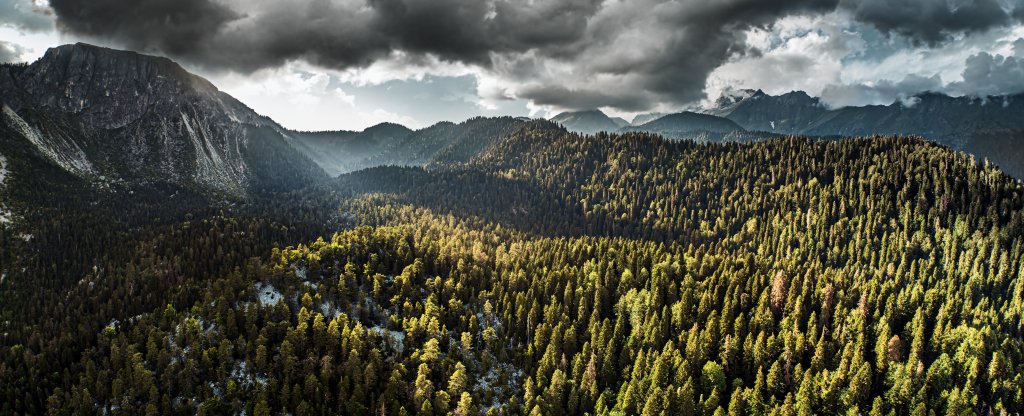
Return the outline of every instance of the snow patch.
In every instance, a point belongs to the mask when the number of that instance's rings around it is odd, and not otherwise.
[[[481,375],[477,380],[473,388],[476,391],[482,394],[486,392],[493,392],[494,394],[488,409],[501,409],[505,401],[501,398],[506,398],[518,394],[523,377],[523,371],[514,365],[507,363],[499,363],[495,366],[488,369],[487,373]],[[503,374],[506,378],[504,384],[501,379]]]
[[[399,331],[389,330],[379,324],[369,328],[369,329],[379,334],[391,348],[401,353],[404,348],[404,343],[405,335],[403,331]]]
[[[237,363],[230,373],[230,378],[238,381],[240,386],[247,388],[257,385],[261,386],[267,384],[268,380],[267,377],[256,374],[248,370],[246,361],[242,361]]]
[[[9,172],[7,168],[8,165],[6,157],[0,154],[0,187],[3,186],[7,176]]]
[[[774,121],[770,121],[771,128],[773,131],[776,127],[775,128],[775,123]]]
[[[319,305],[319,309],[322,315],[326,318],[333,319],[340,315],[340,310],[332,305],[328,302],[324,302]]]
[[[260,304],[264,306],[274,306],[281,302],[284,298],[282,293],[276,289],[273,285],[257,282],[254,286],[257,292]]]
[[[295,264],[292,265],[292,266],[297,277],[299,279],[303,281],[307,281],[307,268],[305,267],[301,267]]]

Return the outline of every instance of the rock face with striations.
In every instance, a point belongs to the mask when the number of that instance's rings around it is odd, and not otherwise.
[[[29,65],[0,65],[0,93],[4,108],[1,120],[12,133],[0,138],[4,141],[23,140],[35,147],[40,155],[73,174],[135,184],[160,182],[238,195],[257,189],[288,186],[296,182],[313,180],[324,175],[319,168],[291,146],[283,128],[218,89],[208,81],[188,72],[169,59],[98,47],[79,43],[52,48],[39,60]]]

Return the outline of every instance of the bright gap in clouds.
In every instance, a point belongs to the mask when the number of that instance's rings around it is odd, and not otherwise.
[[[912,44],[904,38],[887,36],[867,25],[852,21],[843,11],[815,16],[793,16],[780,19],[765,29],[755,28],[746,33],[749,54],[738,55],[713,71],[708,78],[705,90],[708,101],[713,101],[722,94],[741,89],[760,89],[775,96],[799,89],[819,98],[828,106],[833,107],[879,104],[887,105],[925,91],[941,92],[956,96],[967,94],[1010,94],[1024,91],[1024,76],[1015,81],[1005,79],[1014,72],[1013,63],[1019,60],[1024,67],[1024,54],[1014,47],[1023,43],[1024,26],[993,29],[985,32],[959,36],[949,42],[938,47]],[[980,53],[994,57],[989,67],[977,68],[987,62],[977,58]]]
[[[424,71],[414,74],[391,72],[381,68],[338,73],[296,63],[291,63],[282,68],[259,71],[253,74],[220,73],[204,74],[219,88],[261,113],[270,117],[287,128],[312,131],[335,130],[360,130],[384,122],[398,123],[414,129],[421,128],[443,121],[458,122],[475,116],[527,115],[529,111],[525,102],[514,100],[485,101],[478,95],[479,83],[477,77],[468,72],[463,74],[441,71],[439,75]]]

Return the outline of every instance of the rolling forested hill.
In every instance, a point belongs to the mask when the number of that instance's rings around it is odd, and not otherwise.
[[[15,244],[41,254],[28,268],[64,276],[44,281],[16,272],[7,277],[3,361],[3,412],[144,413],[351,414],[543,414],[886,413],[1022,411],[1022,184],[971,158],[918,139],[881,137],[840,141],[782,138],[754,144],[701,144],[642,134],[581,136],[538,121],[508,136],[466,166],[367,169],[297,193],[291,202],[169,214],[163,226],[120,229],[111,250],[70,249],[60,242],[113,229],[106,224],[54,219],[49,231]],[[82,211],[82,218],[103,218],[102,207]]]
[[[979,159],[920,138],[879,136],[834,140],[765,136],[756,142],[673,140],[645,132],[581,135],[544,120],[481,118],[414,131],[386,124],[362,133],[299,133],[286,131],[203,83],[182,101],[155,100],[157,108],[189,109],[176,114],[107,107],[54,112],[45,93],[19,83],[2,86],[27,93],[0,117],[0,414],[315,414],[455,415],[994,414],[1024,413],[1024,183]],[[181,154],[180,163],[150,169],[107,157],[134,134],[106,122],[137,113],[139,128],[162,128],[158,140],[137,143],[141,155]],[[366,148],[371,156],[341,160],[329,155]],[[127,67],[152,68],[133,55],[120,57]],[[237,133],[239,147],[228,146],[218,129]],[[4,66],[21,81],[32,66]],[[105,95],[84,87],[84,96],[105,104]],[[161,61],[160,71],[181,69]]]

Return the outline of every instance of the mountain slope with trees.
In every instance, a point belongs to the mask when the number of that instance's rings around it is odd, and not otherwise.
[[[539,415],[900,414],[1020,414],[1024,408],[1024,185],[992,164],[918,137],[876,136],[839,140],[771,136],[752,143],[681,140],[643,132],[583,135],[546,120],[476,119],[408,133],[414,140],[372,137],[362,143],[387,157],[359,171],[302,182],[291,176],[239,199],[187,181],[97,182],[107,165],[96,150],[121,133],[115,128],[85,126],[85,116],[9,105],[0,135],[0,384],[0,414],[253,414]],[[280,132],[282,148],[265,147],[256,170],[289,176],[275,155],[301,153],[288,132]],[[120,120],[125,107],[89,108],[96,120]],[[295,158],[297,172],[316,167],[308,157]],[[26,134],[37,130],[78,135]],[[334,146],[330,136],[317,145]]]
[[[705,112],[728,118],[749,130],[777,133],[835,137],[853,137],[879,134],[888,135],[918,135],[959,150],[970,152],[981,158],[987,158],[1015,177],[1024,179],[1024,95],[1015,95],[984,97],[952,97],[938,93],[924,93],[885,105],[852,106],[829,109],[817,98],[811,97],[800,90],[777,96],[768,95],[759,90],[724,96]]]

